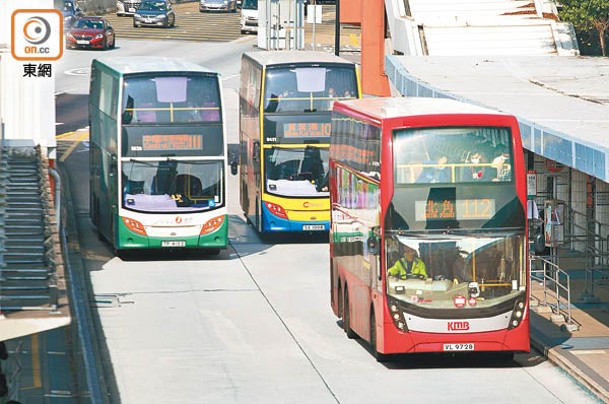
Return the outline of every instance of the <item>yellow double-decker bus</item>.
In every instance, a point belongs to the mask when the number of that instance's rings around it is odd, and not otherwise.
[[[332,105],[335,100],[361,98],[361,88],[358,70],[354,63],[326,52],[300,51],[259,51],[246,53],[242,56],[240,92],[240,202],[247,220],[262,234],[282,232],[328,232],[330,223],[328,186],[327,182]]]

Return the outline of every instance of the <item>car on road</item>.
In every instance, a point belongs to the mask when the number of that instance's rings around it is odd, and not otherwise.
[[[116,16],[133,16],[140,5],[142,0],[117,0],[116,5],[117,9]]]
[[[65,0],[60,2],[60,5],[56,3],[56,7],[61,10],[64,20],[64,28],[67,29],[80,17],[84,15],[80,6],[76,0]]]
[[[175,26],[176,15],[170,2],[165,0],[143,0],[133,17],[133,26],[137,28],[143,26],[164,27],[166,28]]]
[[[244,0],[242,4],[240,20],[240,29],[242,34],[247,33],[258,33],[258,0]]]
[[[237,11],[237,0],[200,0],[199,5],[199,12],[212,11],[220,11],[233,12],[233,13]]]
[[[82,48],[83,49],[102,49],[104,50],[115,47],[116,43],[115,33],[112,27],[104,17],[81,17],[75,21],[70,29],[66,34],[66,47],[70,49]]]

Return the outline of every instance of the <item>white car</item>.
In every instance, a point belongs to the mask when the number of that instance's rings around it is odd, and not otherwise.
[[[142,0],[117,0],[117,13],[116,11],[117,16],[126,16],[124,15],[130,16],[134,15]]]
[[[241,10],[240,23],[240,27],[241,33],[258,33],[258,0],[243,0]]]

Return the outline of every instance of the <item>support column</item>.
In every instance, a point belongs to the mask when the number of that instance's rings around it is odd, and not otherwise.
[[[384,70],[385,43],[385,7],[384,0],[367,0],[361,2],[362,7],[361,30],[361,48],[362,84],[363,93],[366,94],[380,96],[390,96],[389,82]]]

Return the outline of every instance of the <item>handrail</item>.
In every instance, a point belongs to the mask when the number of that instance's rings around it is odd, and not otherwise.
[[[561,296],[566,293],[566,305],[567,324],[573,324],[572,320],[571,309],[570,274],[560,269],[558,265],[551,261],[543,257],[532,254],[529,254],[529,262],[530,268],[532,268],[532,262],[536,260],[541,262],[543,268],[535,270],[531,269],[531,276],[531,280],[535,279],[541,281],[543,285],[543,290],[544,296],[542,304],[548,306],[548,297],[550,288],[553,286],[553,299],[556,303],[555,310],[557,314],[561,314],[561,301],[565,299]],[[561,284],[561,279],[565,279],[565,284]]]

